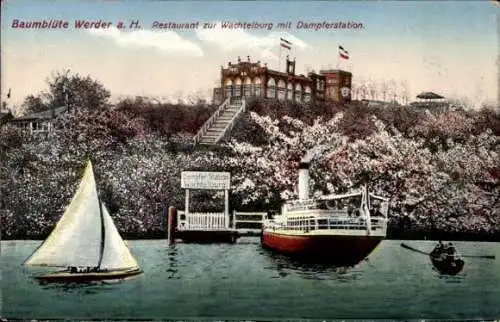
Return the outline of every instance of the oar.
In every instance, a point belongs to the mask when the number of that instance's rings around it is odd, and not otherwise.
[[[491,259],[495,259],[495,255],[461,255],[462,257],[467,258],[480,258]],[[429,253],[424,252],[402,243],[401,246],[408,249],[422,254],[429,255]]]
[[[425,255],[429,255],[429,253],[424,252],[414,248],[403,243],[401,243],[401,246],[404,248],[420,253]]]
[[[471,258],[480,258],[491,259],[495,259],[495,255],[461,255],[462,257]]]

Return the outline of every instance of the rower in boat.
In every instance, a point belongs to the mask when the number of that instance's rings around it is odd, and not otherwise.
[[[455,255],[456,254],[456,250],[452,243],[450,242],[451,243],[447,243],[449,244],[445,246],[444,251],[447,254],[451,256]]]
[[[451,242],[445,245],[440,241],[439,242],[434,249],[430,254],[430,258],[433,265],[437,270],[443,274],[455,275],[461,271],[464,265],[464,262],[460,255],[457,252],[455,248]]]
[[[437,258],[440,257],[443,259],[447,258],[449,256],[453,257],[456,253],[457,253],[455,248],[451,242],[447,243],[449,244],[444,245],[441,240],[440,240],[431,253],[431,257],[432,256]]]

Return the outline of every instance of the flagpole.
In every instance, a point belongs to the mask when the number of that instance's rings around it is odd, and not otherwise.
[[[279,66],[278,71],[281,72],[281,47],[283,47],[291,51],[291,47],[292,43],[289,41],[285,39],[280,37],[280,41],[279,56]]]

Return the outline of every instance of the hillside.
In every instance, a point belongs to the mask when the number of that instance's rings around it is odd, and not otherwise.
[[[308,150],[320,144],[329,148],[312,161],[312,191],[316,193],[343,192],[368,179],[377,193],[391,198],[390,219],[390,234],[395,236],[437,232],[449,232],[482,236],[498,236],[500,231],[500,115],[498,110],[466,111],[428,111],[405,107],[368,107],[356,102],[344,105],[299,106],[266,101],[253,102],[224,145],[212,150],[193,146],[191,138],[216,107],[202,103],[191,106],[176,104],[154,104],[129,100],[112,110],[76,110],[58,119],[55,132],[49,137],[29,137],[10,126],[2,126],[0,141],[1,154],[2,238],[38,238],[47,234],[62,213],[75,189],[87,158],[92,159],[103,198],[120,230],[128,236],[159,236],[164,223],[163,210],[170,205],[183,209],[183,192],[180,186],[180,171],[185,170],[204,169],[232,171],[231,208],[242,211],[278,209],[282,201],[295,196],[298,161]],[[204,211],[223,209],[222,196],[198,192],[193,197],[193,209]]]

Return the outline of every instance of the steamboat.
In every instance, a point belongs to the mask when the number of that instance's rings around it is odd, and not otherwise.
[[[309,162],[303,160],[299,165],[298,200],[289,201],[282,206],[281,214],[271,217],[267,217],[263,222],[261,238],[262,246],[277,252],[295,257],[311,259],[315,261],[327,262],[339,266],[355,266],[370,254],[386,236],[388,204],[388,199],[370,193],[366,185],[361,189],[348,194],[336,195],[326,195],[315,198],[309,198]]]

